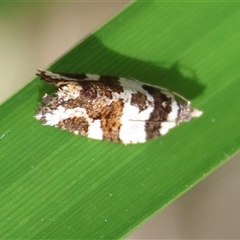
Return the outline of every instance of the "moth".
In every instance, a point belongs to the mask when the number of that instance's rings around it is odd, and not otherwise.
[[[197,117],[201,116],[202,112],[191,107],[191,103],[180,95],[167,89],[157,86],[130,79],[108,76],[88,74],[55,73],[48,71],[38,70],[36,74],[41,79],[53,85],[57,88],[56,94],[51,95],[45,94],[35,116],[36,119],[41,121],[44,125],[48,125],[60,128],[74,133],[78,135],[86,136],[93,139],[106,140],[128,144],[144,143],[148,140],[164,135],[171,129],[183,121],[187,122],[193,117]]]

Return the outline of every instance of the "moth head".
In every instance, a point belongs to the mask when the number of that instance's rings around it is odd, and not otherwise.
[[[186,102],[186,103],[180,105],[179,122],[183,121],[188,122],[193,117],[199,117],[201,116],[203,112],[199,110],[192,108],[192,105],[191,107],[190,102]]]

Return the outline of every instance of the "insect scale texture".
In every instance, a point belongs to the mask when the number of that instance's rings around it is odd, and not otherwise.
[[[202,112],[196,109],[192,108],[190,102],[178,94],[163,88],[134,80],[123,78],[90,74],[53,73],[49,71],[38,70],[37,75],[43,80],[54,85],[57,89],[57,93],[52,96],[45,94],[35,116],[35,118],[41,121],[44,125],[48,125],[60,128],[74,133],[78,135],[86,136],[93,139],[106,140],[128,144],[144,143],[148,140],[164,135],[171,129],[183,121],[188,121],[193,117],[197,117],[201,116]],[[175,97],[183,99],[178,102]]]

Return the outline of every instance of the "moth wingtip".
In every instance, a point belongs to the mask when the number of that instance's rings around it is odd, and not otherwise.
[[[41,69],[36,69],[36,76],[40,77],[41,79],[46,73],[46,71]]]
[[[53,79],[54,81],[56,77],[55,74],[50,71],[47,70],[37,69],[36,76],[38,76],[40,79],[50,83],[53,83],[54,85],[53,81]]]
[[[37,68],[39,69],[36,69],[37,73],[36,74],[44,73],[45,71],[41,69]]]

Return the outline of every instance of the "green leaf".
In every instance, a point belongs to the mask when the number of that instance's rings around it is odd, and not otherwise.
[[[202,2],[144,3],[136,2],[74,48],[49,68],[54,71],[75,72],[85,72],[130,77],[168,88],[181,94],[192,101],[193,106],[204,111],[203,117],[182,124],[163,137],[141,144],[125,146],[121,144],[87,139],[56,128],[44,126],[33,118],[37,105],[45,92],[53,92],[52,87],[36,78],[2,105],[0,109],[0,144],[1,148],[0,175],[1,188],[0,197],[0,237],[7,239],[21,238],[38,239],[42,238],[113,239],[122,238],[147,218],[173,201],[226,161],[240,149],[240,135],[238,130],[239,102],[239,59],[236,53],[240,51],[238,22],[240,7],[239,3],[206,3]]]

